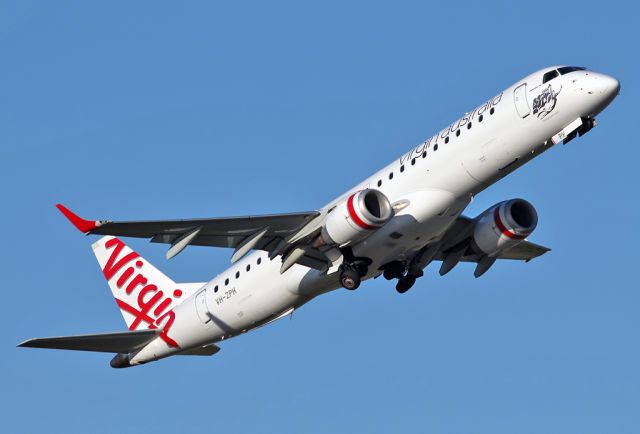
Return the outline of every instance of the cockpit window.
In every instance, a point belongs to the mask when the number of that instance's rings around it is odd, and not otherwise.
[[[569,66],[565,66],[567,67],[562,67],[558,68],[560,75],[564,75],[569,73],[571,72],[584,70],[587,69],[583,67]]]
[[[557,70],[552,70],[544,74],[542,83],[544,84],[545,83],[560,75],[559,74]]]

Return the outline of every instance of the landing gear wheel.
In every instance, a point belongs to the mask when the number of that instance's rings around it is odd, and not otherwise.
[[[340,282],[343,287],[349,290],[354,290],[358,288],[361,282],[361,279],[359,274],[356,270],[348,268],[341,272],[340,278]]]
[[[388,268],[383,271],[383,277],[387,280],[389,280],[398,279],[402,277],[404,270],[402,269],[399,270],[391,268]]]
[[[396,286],[396,289],[398,293],[402,294],[408,291],[414,284],[416,280],[416,276],[407,275],[407,276],[400,278]]]
[[[402,277],[405,272],[406,268],[403,263],[398,261],[394,261],[396,262],[392,262],[385,266],[383,273],[383,277],[387,280],[398,279]]]
[[[361,278],[367,275],[368,271],[368,266],[365,262],[361,261],[357,261],[352,263],[347,267],[355,271],[358,275]]]

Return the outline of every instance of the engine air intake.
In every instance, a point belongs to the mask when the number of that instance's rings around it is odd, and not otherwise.
[[[530,235],[537,227],[538,217],[535,208],[528,202],[522,199],[513,199],[496,204],[478,217],[473,234],[474,249],[489,256],[494,256],[500,252],[516,245]]]
[[[387,197],[380,190],[366,189],[351,195],[332,210],[329,214],[321,234],[324,244],[334,244],[340,246],[347,245],[364,238],[372,232],[387,223],[394,215],[392,207]]]

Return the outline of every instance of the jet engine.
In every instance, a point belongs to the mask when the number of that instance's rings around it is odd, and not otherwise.
[[[517,245],[532,233],[537,225],[538,219],[536,210],[530,203],[522,199],[511,199],[495,205],[480,215],[473,232],[473,248],[479,253],[483,253],[490,257],[497,255],[499,252]]]
[[[321,233],[321,244],[330,244],[340,246],[351,244],[364,238],[385,224],[393,217],[394,213],[388,198],[380,190],[370,189],[364,189],[353,194],[330,210],[326,221]]]

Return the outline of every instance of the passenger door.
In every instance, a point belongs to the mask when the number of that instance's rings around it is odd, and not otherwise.
[[[530,107],[528,103],[526,92],[526,83],[524,83],[517,87],[514,91],[514,101],[518,115],[522,118],[527,117],[530,113]]]

